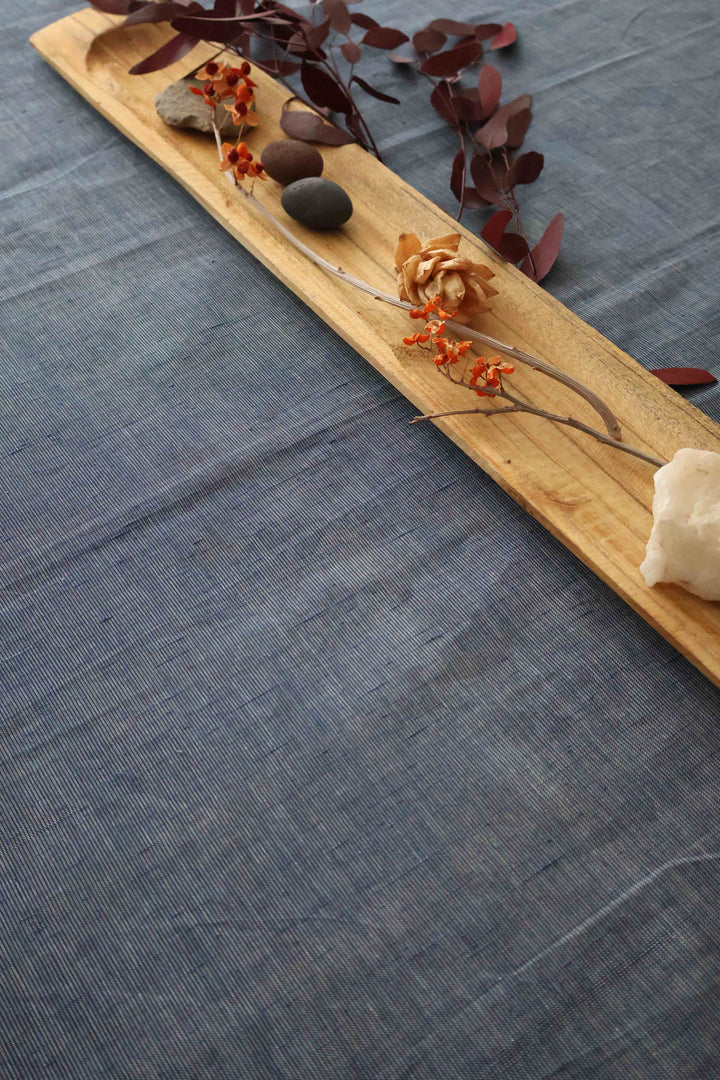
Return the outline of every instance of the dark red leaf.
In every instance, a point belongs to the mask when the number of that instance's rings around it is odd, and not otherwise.
[[[490,48],[493,50],[505,47],[514,43],[517,39],[517,32],[514,24],[508,22],[502,27],[501,31],[492,38]]]
[[[532,97],[528,94],[523,94],[513,99],[509,102],[501,106],[498,111],[504,119],[508,120],[523,110],[532,106]]]
[[[447,36],[437,30],[425,29],[415,34],[412,39],[413,46],[418,53],[433,53],[438,51],[443,48],[447,41]]]
[[[447,123],[454,128],[458,128],[459,124],[454,105],[454,99],[446,82],[440,82],[434,88],[430,96],[430,102],[433,107],[443,119]]]
[[[500,197],[499,185],[502,181],[496,170],[491,168],[489,161],[475,152],[471,160],[470,171],[477,194],[488,204],[497,203]],[[498,162],[498,169],[501,167]]]
[[[460,201],[462,199],[466,169],[466,156],[464,148],[461,146],[458,150],[453,161],[450,183],[451,190],[455,197]]]
[[[489,117],[498,106],[502,88],[502,79],[500,73],[492,65],[484,64],[480,69],[478,80],[478,92],[484,114]]]
[[[305,62],[302,66],[301,73],[302,85],[312,102],[316,105],[327,108],[332,111],[348,114],[353,111],[353,104],[344,90],[325,70],[316,65]]]
[[[351,64],[357,63],[362,58],[362,49],[353,41],[349,40],[341,44],[340,48],[346,61]]]
[[[128,13],[134,5],[132,0],[90,0],[92,6],[96,9],[109,14],[123,15]]]
[[[351,16],[351,22],[355,25],[367,30],[380,26],[379,25],[376,20],[362,13],[353,13]]]
[[[526,134],[532,118],[531,110],[528,108],[522,110],[509,118],[507,122],[507,146],[515,149],[521,146]]]
[[[296,31],[288,37],[285,43],[285,50],[289,53],[300,58],[310,57],[313,53],[313,49],[302,32]]]
[[[542,154],[531,151],[516,158],[509,169],[507,176],[507,185],[511,188],[518,184],[530,184],[537,180],[543,168],[544,158]]]
[[[558,255],[564,227],[564,215],[560,212],[551,220],[538,244],[532,250],[532,262],[536,271],[533,274],[533,268],[529,257],[523,260],[520,269],[530,277],[539,282],[545,277],[552,267]]]
[[[339,128],[324,123],[316,114],[306,111],[284,109],[281,114],[280,125],[284,132],[291,137],[302,141],[323,143],[329,145],[344,145],[355,141],[352,135]]]
[[[493,214],[485,224],[481,232],[481,236],[493,249],[498,250],[503,238],[505,229],[512,217],[511,211],[505,210],[500,210]]]
[[[144,23],[169,21],[174,18],[181,17],[194,9],[198,11],[204,11],[198,3],[186,8],[182,4],[171,2],[162,2],[158,3],[150,2],[137,8],[129,14],[125,20],[124,25],[134,25]]]
[[[465,154],[462,147],[457,153],[453,162],[450,185],[453,193],[460,203],[463,189],[462,180],[465,169]],[[489,205],[487,201],[479,196],[473,187],[466,183],[462,203],[465,208],[483,208]]]
[[[490,150],[504,146],[508,138],[507,123],[506,117],[502,115],[502,110],[498,110],[483,127],[478,130],[477,137],[484,147]]]
[[[198,38],[184,33],[178,33],[151,55],[131,68],[128,74],[137,75],[144,74],[161,69],[179,60],[194,48],[198,42]]]
[[[347,35],[351,28],[352,23],[350,13],[344,1],[345,0],[323,0],[323,8],[333,30],[343,35]]]
[[[469,123],[476,121],[479,108],[479,99],[476,90],[473,88],[466,91],[458,92],[454,93],[453,98],[455,107],[455,111],[460,120]]]
[[[319,51],[322,45],[327,38],[330,30],[331,20],[328,17],[316,26],[306,28],[304,34],[305,40],[312,50]]]
[[[505,233],[502,238],[498,250],[499,254],[508,261],[514,264],[516,264],[528,255],[528,245],[525,239],[517,233]]]
[[[478,41],[473,41],[434,55],[423,61],[418,70],[430,76],[442,78],[454,75],[473,64],[482,54],[482,44]]]
[[[671,387],[703,385],[717,382],[716,377],[706,370],[692,367],[668,367],[664,368],[653,369],[650,373],[656,376]]]
[[[462,36],[474,34],[475,28],[475,24],[460,22],[454,20],[441,18],[434,20],[428,24],[427,29],[437,31],[443,34],[455,36]]]
[[[369,28],[362,40],[362,43],[379,49],[390,50],[396,48],[400,45],[409,40],[407,35],[398,30],[386,27],[377,26]]]
[[[347,127],[355,137],[358,142],[362,143],[363,137],[362,118],[358,113],[354,113],[346,118],[346,123]]]
[[[479,40],[484,40],[496,36],[502,29],[501,24],[490,23],[492,24],[479,24],[474,27],[474,36]]]
[[[207,17],[201,18],[190,15],[172,19],[171,25],[174,29],[185,35],[192,36],[196,41],[200,39],[220,43],[228,43],[233,42],[244,32],[253,27],[248,22],[237,19],[220,19]]]
[[[401,104],[400,100],[376,89],[369,84],[363,79],[357,75],[353,75],[351,82],[359,84],[362,89],[376,99],[389,103],[399,105]]]

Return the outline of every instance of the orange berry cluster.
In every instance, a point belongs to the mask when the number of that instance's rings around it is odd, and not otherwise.
[[[235,183],[242,183],[246,177],[265,179],[263,162],[255,161],[244,142],[239,142],[236,146],[229,143],[222,143],[222,157],[220,168],[224,171],[231,170]]]
[[[197,80],[204,83],[202,88],[190,87],[191,92],[203,98],[207,105],[214,108],[224,100],[233,97],[233,104],[225,104],[225,109],[231,113],[235,124],[240,125],[256,126],[259,121],[255,113],[249,108],[254,101],[254,89],[257,84],[250,78],[251,66],[246,60],[240,67],[231,67],[224,61],[210,61],[194,75]]]
[[[468,340],[450,342],[444,335],[446,324],[445,320],[452,319],[458,312],[445,312],[441,306],[441,297],[438,295],[427,303],[423,309],[409,309],[410,318],[425,320],[424,332],[417,332],[403,338],[403,343],[409,346],[417,344],[423,345],[431,340],[436,350],[434,362],[439,367],[456,364],[472,347],[472,342]],[[501,375],[514,373],[514,367],[497,356],[488,360],[479,356],[470,370],[469,385],[473,387],[478,396],[488,396],[486,388],[501,389]],[[433,314],[438,317],[430,318]]]

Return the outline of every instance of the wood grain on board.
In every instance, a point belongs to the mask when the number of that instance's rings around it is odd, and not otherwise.
[[[223,226],[424,413],[471,406],[468,392],[451,386],[427,359],[400,344],[401,337],[416,328],[402,311],[379,302],[312,264],[291,246],[258,211],[237,195],[220,172],[214,142],[206,136],[168,128],[156,115],[153,99],[164,86],[197,68],[212,52],[202,44],[175,66],[144,76],[128,76],[129,67],[155,50],[167,36],[167,28],[147,25],[124,29],[117,18],[87,8],[34,34],[32,44],[91,104],[181,183]],[[259,199],[316,252],[379,289],[395,293],[394,256],[398,233],[409,230],[425,238],[454,231],[463,233],[461,252],[494,267],[499,294],[477,328],[562,368],[601,395],[620,419],[626,441],[665,461],[683,445],[720,451],[720,428],[513,267],[501,261],[483,243],[357,145],[322,149],[326,175],[344,185],[356,208],[347,226],[330,233],[312,233],[286,218],[280,206],[280,188],[272,181],[254,187]],[[638,570],[651,525],[653,467],[578,433],[531,416],[455,417],[437,423],[484,470],[715,683],[720,685],[720,605],[702,601],[671,585],[647,589]],[[519,366],[512,383],[537,405],[600,426],[595,413],[562,385]],[[288,90],[260,72],[255,72],[260,125],[245,140],[258,153],[265,143],[282,136],[278,118]]]

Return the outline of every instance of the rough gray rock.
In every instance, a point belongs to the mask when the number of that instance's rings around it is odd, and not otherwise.
[[[170,85],[155,97],[155,107],[158,114],[164,122],[173,127],[192,129],[212,134],[212,128],[209,109],[201,97],[190,92],[189,86],[201,87],[201,83],[191,78],[185,78]],[[234,124],[230,113],[221,105],[217,110],[220,132],[223,137],[234,141],[243,129]]]

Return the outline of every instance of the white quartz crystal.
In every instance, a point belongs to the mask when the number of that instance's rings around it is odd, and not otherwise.
[[[678,450],[671,461],[657,471],[654,478],[653,527],[647,546],[646,556],[640,568],[648,587],[663,582],[677,583],[690,592],[709,600],[720,600],[720,454],[712,452],[686,448]]]

